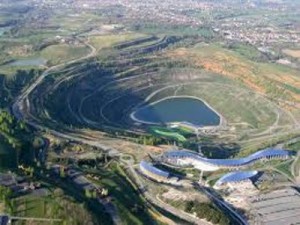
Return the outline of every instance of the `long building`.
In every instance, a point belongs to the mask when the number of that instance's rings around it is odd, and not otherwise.
[[[184,150],[174,150],[166,152],[162,155],[161,160],[166,163],[177,166],[192,166],[199,170],[206,171],[215,171],[221,169],[236,169],[250,164],[260,160],[279,159],[286,159],[290,157],[290,152],[285,150],[277,149],[273,149],[269,148],[269,149],[262,150],[243,158],[233,159],[210,159],[203,157],[195,152]]]
[[[166,182],[168,179],[170,175],[168,172],[161,170],[152,165],[152,164],[145,161],[141,161],[139,165],[140,171],[145,175],[148,177],[160,182]]]
[[[229,185],[232,186],[233,184],[233,186],[238,183],[251,181],[251,178],[255,177],[258,173],[258,171],[236,171],[238,172],[234,172],[228,173],[223,176],[215,183],[214,187],[219,188],[223,186]]]

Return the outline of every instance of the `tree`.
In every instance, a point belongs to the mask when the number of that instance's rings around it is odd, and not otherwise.
[[[188,201],[185,207],[185,211],[189,212],[193,212],[192,211],[195,205],[194,201]]]
[[[61,178],[65,178],[66,174],[65,176],[65,169],[62,165],[60,168],[60,173],[59,174]]]
[[[10,190],[9,188],[2,186],[0,186],[0,202],[3,202],[5,206],[8,210],[11,213],[13,210],[13,206],[14,206],[12,202],[14,201],[11,200],[12,194],[11,188]]]
[[[91,191],[89,189],[85,189],[85,196],[88,198],[92,198],[93,197]]]

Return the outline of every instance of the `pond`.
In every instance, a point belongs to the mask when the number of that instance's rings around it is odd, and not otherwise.
[[[220,117],[218,113],[208,105],[204,102],[199,99],[191,97],[170,97],[150,104],[142,107],[137,110],[131,114],[131,118],[136,121],[143,123],[150,124],[162,124],[174,122],[186,122],[191,123],[198,126],[216,126],[220,124]]]
[[[46,60],[42,58],[30,58],[28,59],[22,59],[16,60],[8,64],[10,66],[42,66],[46,64]]]

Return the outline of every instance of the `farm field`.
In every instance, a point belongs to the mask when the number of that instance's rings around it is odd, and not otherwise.
[[[64,195],[61,190],[56,189],[53,194],[48,190],[43,191],[48,194],[40,196],[32,194],[30,195],[20,197],[13,199],[12,205],[13,207],[13,212],[15,216],[26,217],[43,218],[47,219],[53,224],[61,224],[65,223],[70,224],[80,224],[82,220],[86,221],[87,223],[93,221],[92,216],[88,213],[83,204],[79,204],[70,198]],[[44,222],[33,221],[34,224],[42,224],[46,222]],[[19,221],[14,224],[23,224]],[[56,218],[59,221],[55,221]],[[51,222],[51,218],[53,221]]]
[[[300,58],[300,50],[286,49],[284,49],[283,52],[284,53],[292,57],[296,58]]]
[[[73,47],[66,44],[61,44],[57,45],[52,45],[48,47],[47,47],[40,52],[39,55],[47,61],[49,65],[54,65],[69,61],[73,59],[79,58],[88,54],[90,50],[90,49],[84,46]]]

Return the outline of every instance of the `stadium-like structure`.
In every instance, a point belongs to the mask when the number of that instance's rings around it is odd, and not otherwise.
[[[223,168],[228,169],[236,169],[250,164],[256,161],[261,160],[265,160],[278,158],[279,159],[286,159],[290,157],[290,152],[285,150],[279,149],[274,149],[270,148],[268,149],[262,150],[243,158],[233,159],[209,159],[201,156],[201,155],[191,151],[185,150],[174,150],[165,152],[161,157],[162,162],[173,165],[178,166],[192,166],[199,170],[206,171],[215,171]]]
[[[228,173],[223,176],[216,182],[214,186],[216,187],[220,187],[229,184],[233,184],[242,182],[251,180],[251,178],[256,177],[254,176],[258,175],[258,171],[238,171],[236,172],[232,172]]]

